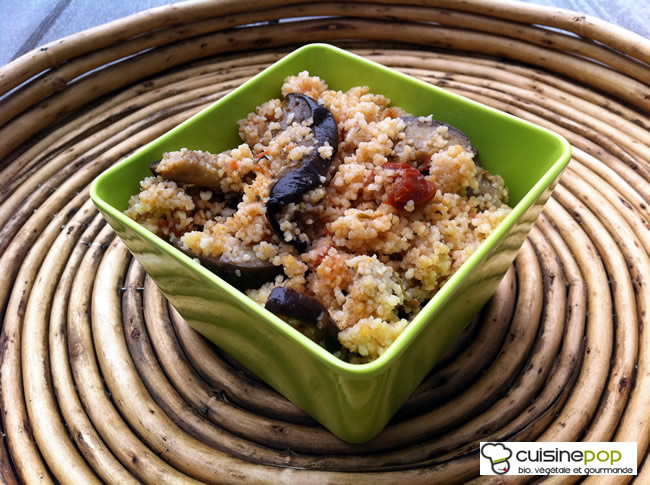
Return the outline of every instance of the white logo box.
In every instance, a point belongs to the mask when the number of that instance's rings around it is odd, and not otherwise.
[[[637,475],[637,444],[633,442],[480,442],[480,475]]]

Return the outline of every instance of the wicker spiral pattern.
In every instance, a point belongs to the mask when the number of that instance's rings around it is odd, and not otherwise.
[[[650,42],[604,22],[567,11],[505,1],[323,2],[254,1],[193,2],[158,8],[45,45],[0,69],[0,296],[3,311],[0,375],[3,442],[0,447],[0,473],[5,483],[183,483],[188,482],[279,483],[418,483],[501,482],[478,476],[479,440],[637,441],[640,472],[636,483],[650,483],[650,464],[644,463],[650,438],[649,224],[650,182],[650,67]],[[88,198],[88,185],[98,173],[212,102],[300,44],[315,41],[332,41],[371,59],[562,133],[573,145],[574,157],[546,208],[493,299],[379,437],[364,445],[344,444],[187,327],[99,215]],[[629,482],[635,477],[591,477],[585,482]],[[555,477],[547,481],[574,483],[584,477]]]

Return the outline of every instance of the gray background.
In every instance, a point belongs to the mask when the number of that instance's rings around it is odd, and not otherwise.
[[[38,46],[80,31],[144,10],[174,2],[161,0],[0,0],[0,18],[4,19],[0,45],[0,66]],[[645,37],[650,39],[650,0],[537,0],[528,3],[536,3],[570,9],[600,18],[624,27]]]

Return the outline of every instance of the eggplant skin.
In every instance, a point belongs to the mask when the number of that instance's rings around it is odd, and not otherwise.
[[[316,144],[300,166],[281,177],[272,187],[270,193],[266,208],[267,219],[272,229],[280,239],[284,241],[284,236],[279,224],[278,217],[283,207],[291,203],[298,202],[306,192],[321,185],[321,177],[326,176],[331,163],[335,157],[338,149],[338,129],[335,119],[329,110],[310,97],[302,94],[291,93],[287,95],[288,109],[292,109],[295,114],[294,121],[300,122],[311,117],[313,121],[312,127]],[[327,142],[333,149],[332,156],[324,160],[320,155],[318,149],[326,144]],[[288,242],[302,252],[306,249],[308,243],[294,238]]]
[[[176,241],[170,243],[177,249],[192,258],[197,258],[200,264],[240,291],[259,288],[263,284],[274,280],[275,277],[283,273],[283,267],[274,265],[270,263],[256,259],[246,262],[239,263],[233,262],[223,257],[216,258],[214,257],[200,256],[183,247]]]
[[[306,295],[292,288],[286,287],[276,287],[271,292],[265,305],[266,309],[277,315],[297,320],[304,323],[315,326],[319,331],[319,337],[325,341],[325,347],[331,351],[339,347],[338,336],[339,329],[326,308],[322,303],[315,298]]]

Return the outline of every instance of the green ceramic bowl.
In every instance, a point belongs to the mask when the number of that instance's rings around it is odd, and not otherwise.
[[[351,442],[365,442],[378,434],[476,313],[494,293],[570,158],[570,146],[563,138],[547,130],[328,45],[314,44],[299,48],[206,109],[100,175],[91,186],[91,198],[126,245],[187,322],[342,439]],[[366,84],[372,92],[386,95],[393,103],[416,115],[430,115],[464,131],[478,150],[483,167],[505,178],[513,211],[443,287],[382,356],[369,364],[355,365],[341,361],[185,255],[122,214],[131,195],[139,192],[139,181],[150,174],[149,165],[167,151],[183,147],[219,152],[240,144],[236,122],[269,98],[279,97],[283,79],[304,70],[325,80],[331,89],[342,90]]]

